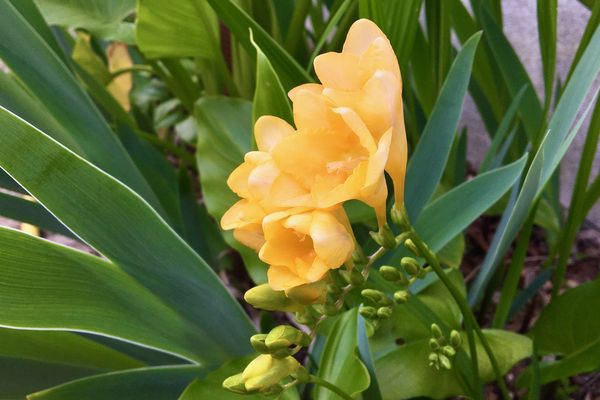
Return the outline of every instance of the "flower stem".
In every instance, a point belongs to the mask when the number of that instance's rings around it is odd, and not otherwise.
[[[443,270],[436,256],[420,238],[414,228],[410,225],[409,230],[411,238],[419,250],[442,282],[447,288],[457,304],[461,311],[465,320],[471,355],[471,360],[473,365],[475,382],[477,389],[481,386],[479,382],[477,357],[475,344],[473,334],[474,329],[481,342],[489,358],[496,376],[499,387],[505,399],[511,399],[499,368],[497,361],[489,344],[477,322],[477,321],[467,301]]]
[[[353,398],[348,394],[334,384],[314,375],[310,375],[309,382],[313,383],[317,385],[320,385],[326,388],[335,393],[342,398],[346,400],[353,400]]]

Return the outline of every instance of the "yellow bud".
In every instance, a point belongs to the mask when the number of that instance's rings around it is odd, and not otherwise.
[[[327,284],[326,280],[322,280],[317,282],[302,285],[292,288],[287,291],[287,296],[295,302],[304,305],[308,305],[318,303],[323,303],[327,292]]]
[[[266,336],[265,343],[266,347],[271,351],[289,347],[292,346],[297,346],[304,347],[309,345],[311,341],[310,336],[303,332],[289,325],[280,325],[271,330],[271,332]]]
[[[300,304],[292,299],[288,298],[283,291],[275,291],[267,284],[263,284],[252,288],[245,293],[244,298],[247,302],[256,308],[272,311],[277,311],[292,312],[301,311],[304,307]]]
[[[410,276],[414,276],[418,275],[421,268],[419,264],[414,258],[408,257],[403,257],[401,260],[401,265]]]
[[[256,351],[260,353],[265,354],[269,353],[269,350],[265,344],[265,340],[267,336],[267,334],[255,334],[257,335],[253,335],[250,339],[250,342],[252,346]]]
[[[247,391],[256,391],[265,390],[280,383],[285,378],[297,371],[300,365],[293,357],[288,357],[279,359],[267,354],[262,354],[251,362],[242,373],[242,377]]]
[[[396,291],[393,296],[395,301],[400,304],[403,304],[407,302],[409,298],[409,292],[405,290],[399,290],[401,291]]]
[[[377,316],[382,319],[387,319],[391,317],[392,315],[392,309],[389,307],[380,307],[377,311]]]
[[[223,388],[235,393],[244,394],[248,393],[245,386],[244,380],[241,373],[228,377],[222,384]]]

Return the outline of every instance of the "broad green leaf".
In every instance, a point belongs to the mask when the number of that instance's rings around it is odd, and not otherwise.
[[[527,173],[515,204],[513,208],[505,211],[507,221],[496,233],[492,243],[492,247],[486,256],[480,272],[472,286],[469,298],[471,303],[477,302],[495,270],[526,219],[532,204],[541,194],[575,136],[593,104],[593,101],[578,119],[574,126],[570,127],[577,117],[577,113],[588,93],[595,78],[600,71],[600,29],[598,29],[592,38],[562,96],[548,125],[548,130],[541,143],[535,155]]]
[[[97,370],[118,370],[142,367],[143,363],[113,349],[74,333],[53,331],[38,331],[7,329],[0,329],[0,356],[30,360]]]
[[[205,97],[196,102],[196,115],[198,126],[197,160],[200,173],[200,179],[207,210],[218,222],[227,209],[240,199],[231,191],[226,183],[227,179],[232,171],[243,162],[245,153],[251,150],[252,146],[251,103],[245,100],[221,97]],[[226,232],[224,236],[228,244],[240,252],[252,279],[257,283],[266,283],[266,265],[259,260],[256,254],[236,241],[230,232]]]
[[[253,330],[245,313],[208,266],[160,217],[144,200],[119,182],[71,152],[46,135],[5,110],[0,112],[0,125],[4,131],[0,138],[0,166],[24,187],[65,225],[87,243],[116,264],[184,318],[194,325],[194,333],[188,338],[202,354],[195,358],[215,363],[250,351],[246,340]],[[231,332],[222,336],[222,331]]]
[[[446,398],[465,394],[456,375],[456,370],[438,370],[428,366],[427,356],[431,351],[428,344],[429,336],[422,339],[401,346],[396,350],[376,361],[376,365],[379,381],[388,383],[382,386],[384,400],[397,400],[423,396],[434,398]],[[531,340],[524,336],[509,331],[493,330],[482,330],[492,349],[502,373],[506,373],[514,364],[531,354]],[[493,381],[495,377],[491,364],[479,340],[476,341],[481,380],[488,382]],[[465,352],[469,350],[465,347]]]
[[[474,220],[489,208],[505,194],[518,179],[526,163],[527,155],[525,155],[518,160],[510,164],[482,174],[464,183],[436,199],[424,209],[415,225],[418,231],[432,249],[439,250],[454,237],[461,232]],[[470,205],[465,208],[465,204]]]
[[[76,236],[63,225],[45,209],[39,204],[33,201],[17,196],[11,195],[0,191],[0,214],[4,217],[34,225],[49,231],[76,238]]]
[[[260,116],[267,115],[271,115],[279,117],[291,124],[293,123],[292,110],[286,92],[283,88],[280,80],[270,62],[261,49],[254,41],[251,34],[250,39],[256,50],[256,62],[257,66],[256,85],[253,101],[252,118],[254,123]]]
[[[137,0],[136,42],[142,53],[149,58],[180,57],[192,57],[215,58],[215,49],[219,49],[218,34],[218,23],[213,12],[204,0],[181,0],[176,2],[168,0]]]
[[[84,378],[29,395],[27,400],[104,400],[108,399],[131,400],[145,399],[160,400],[174,400],[183,391],[188,383],[198,377],[205,375],[206,371],[205,367],[190,365],[186,366],[171,366],[143,368],[119,372],[115,372]]]
[[[251,29],[254,36],[254,40],[269,60],[277,74],[281,80],[284,89],[288,90],[297,85],[312,81],[312,79],[296,61],[255,21],[242,9],[233,0],[206,0],[216,13],[219,18],[224,22],[238,41],[249,53],[253,55],[255,50],[250,40],[249,31]]]
[[[376,376],[373,358],[368,338],[366,322],[364,318],[358,314],[357,319],[358,350],[361,361],[363,362],[369,373],[369,378],[370,382],[369,386],[362,394],[363,398],[367,398],[373,400],[381,400],[381,390]]]
[[[487,42],[490,46],[495,60],[501,72],[505,82],[513,99],[525,84],[526,91],[519,107],[521,117],[528,139],[535,142],[539,134],[539,130],[542,123],[542,108],[530,78],[510,43],[492,16],[490,11],[487,6],[482,6],[481,21],[486,34]]]
[[[1,1],[0,6],[0,46],[0,59],[17,75],[30,91],[46,108],[77,144],[78,148],[71,149],[122,181],[148,200],[155,207],[160,208],[153,193],[117,138],[85,92],[84,92],[63,62],[11,4],[9,1]],[[60,141],[60,136],[55,136],[54,130],[47,133]],[[62,143],[68,147],[70,143]]]
[[[34,0],[49,25],[56,25],[67,28],[82,28],[104,39],[111,40],[118,40],[133,44],[133,27],[131,23],[122,22],[125,18],[133,12],[135,8],[135,0]]]
[[[492,206],[509,190],[519,177],[524,167],[526,160],[526,155],[520,159],[510,164],[482,174],[460,185],[436,199],[425,208],[414,225],[424,241],[435,251],[440,251],[455,237],[472,223],[478,217]],[[389,260],[396,259],[405,253],[404,248],[399,248],[384,258]],[[470,207],[464,207],[467,203]]]
[[[110,262],[12,229],[0,228],[0,257],[3,267],[0,271],[0,280],[4,289],[0,299],[0,326],[15,328],[87,332],[116,338],[195,360],[202,360],[208,353],[206,349],[198,346],[194,326],[180,317],[175,312]]]
[[[334,384],[344,391],[352,396],[361,392],[368,388],[370,384],[369,372],[358,356],[357,307],[341,315],[329,333],[319,364],[318,376],[323,379]],[[316,385],[313,392],[314,398],[322,400],[332,399],[336,400],[340,397],[326,388]]]
[[[406,206],[412,219],[416,218],[433,194],[440,180],[454,139],[470,77],[472,62],[480,35],[476,33],[465,45],[456,58],[449,72],[437,102],[408,165],[406,180]]]

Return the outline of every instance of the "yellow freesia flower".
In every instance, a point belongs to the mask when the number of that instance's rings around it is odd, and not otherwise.
[[[331,52],[318,56],[314,63],[315,70],[322,84],[312,84],[302,85],[292,90],[289,95],[294,104],[294,115],[305,120],[312,113],[311,109],[303,110],[297,103],[301,100],[300,93],[308,91],[326,98],[332,108],[346,107],[354,111],[364,123],[377,143],[387,132],[391,131],[391,141],[389,153],[385,161],[385,169],[393,180],[397,205],[403,204],[404,183],[407,158],[407,147],[402,104],[402,83],[399,66],[391,45],[383,32],[372,22],[363,18],[355,22],[350,28],[341,53]],[[313,115],[315,124],[320,120]]]
[[[263,225],[265,243],[261,248],[259,254],[260,259],[269,264],[268,276],[269,284],[274,290],[285,290],[287,293],[290,289],[322,280],[329,270],[338,268],[351,258],[354,247],[354,240],[346,213],[339,207],[329,211],[317,210],[292,209],[271,214],[264,218]]]

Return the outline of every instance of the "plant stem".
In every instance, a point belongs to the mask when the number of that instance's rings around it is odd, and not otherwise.
[[[472,337],[474,329],[481,342],[489,358],[496,376],[499,387],[505,399],[510,399],[509,393],[492,350],[487,340],[483,334],[469,305],[466,299],[460,292],[448,277],[441,266],[436,256],[420,238],[412,225],[410,225],[409,230],[411,238],[419,250],[442,282],[447,288],[456,302],[461,311],[465,320],[465,325],[471,327],[466,331],[470,341],[474,340]],[[476,363],[477,355],[473,347],[471,357],[474,368],[478,368]],[[479,376],[477,376],[476,384],[479,380]]]
[[[317,385],[320,385],[326,388],[335,393],[342,398],[346,400],[353,400],[353,398],[348,394],[338,387],[332,383],[322,379],[321,378],[314,375],[310,375],[310,377],[309,382],[313,383]]]

